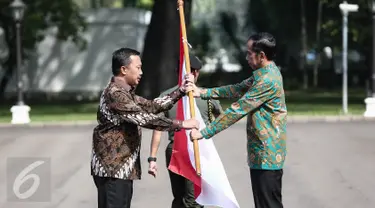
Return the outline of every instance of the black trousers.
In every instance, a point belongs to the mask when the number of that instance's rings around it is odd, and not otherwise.
[[[98,198],[98,208],[131,208],[131,203],[133,192],[133,180],[127,180],[112,178],[93,176],[94,182],[97,188]]]
[[[174,199],[173,199],[171,207],[174,208],[204,208],[195,201],[194,190],[194,184],[190,181],[183,177],[168,170],[171,184],[172,191]],[[173,142],[170,142],[166,149],[165,154],[166,152],[166,162],[168,168],[171,159],[173,146]]]
[[[253,195],[255,206],[255,208],[283,208],[282,199],[282,182],[283,170],[264,170],[250,169],[251,180],[252,186]]]

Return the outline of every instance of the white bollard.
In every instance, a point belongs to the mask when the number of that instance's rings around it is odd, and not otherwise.
[[[14,124],[26,124],[30,123],[30,118],[29,113],[31,108],[29,106],[25,105],[13,105],[10,110],[12,113],[12,118],[11,123]]]
[[[365,99],[366,106],[366,110],[364,114],[365,117],[375,117],[375,97],[369,97]]]

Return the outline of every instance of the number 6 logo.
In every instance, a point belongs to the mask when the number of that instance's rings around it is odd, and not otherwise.
[[[36,161],[28,166],[19,173],[15,179],[14,183],[13,184],[13,191],[16,196],[20,199],[26,199],[33,195],[37,190],[40,184],[40,177],[36,174],[31,174],[27,175],[29,172],[41,165],[45,163],[44,161]],[[31,187],[26,191],[24,193],[20,193],[20,186],[30,179],[33,179],[33,183]]]

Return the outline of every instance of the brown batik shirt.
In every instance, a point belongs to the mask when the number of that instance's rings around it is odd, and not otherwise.
[[[112,78],[110,82],[103,92],[100,98],[100,102],[97,114],[98,125],[94,128],[91,165],[91,174],[96,176],[117,178],[122,179],[136,180],[141,178],[140,150],[141,146],[141,127],[163,131],[178,131],[182,126],[182,121],[173,120],[157,115],[159,113],[171,109],[176,102],[184,95],[178,89],[170,93],[163,97],[152,100],[148,100],[134,94],[134,90],[129,86],[114,78]]]

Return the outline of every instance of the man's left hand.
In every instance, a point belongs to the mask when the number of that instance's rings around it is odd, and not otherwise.
[[[155,161],[151,161],[149,164],[148,174],[149,174],[155,177],[156,179],[157,173],[157,163]]]
[[[195,129],[192,129],[190,133],[190,136],[192,141],[195,140],[199,140],[203,138],[203,137],[199,130]]]
[[[194,83],[194,76],[192,75],[188,75],[184,77],[186,78],[182,80],[182,86],[181,84],[180,90],[185,93],[187,93],[193,90],[195,86]]]
[[[195,79],[194,75],[191,73],[187,74],[186,73],[184,80],[186,80],[188,82],[194,83],[194,79]]]

